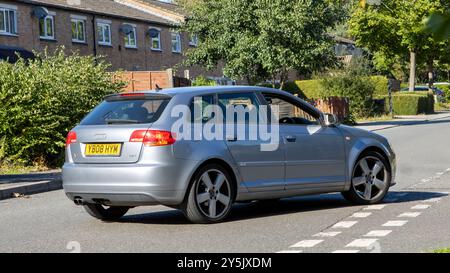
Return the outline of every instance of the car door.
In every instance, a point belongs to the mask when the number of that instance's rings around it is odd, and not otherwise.
[[[279,110],[280,132],[285,145],[286,168],[285,172],[286,190],[291,191],[306,189],[317,189],[319,192],[321,188],[344,186],[346,177],[346,159],[344,143],[344,138],[339,129],[335,127],[322,127],[319,119],[321,114],[313,110],[313,108],[299,101],[295,98],[278,94],[263,93],[273,109],[275,105]]]
[[[226,129],[225,130],[225,140],[231,154],[238,166],[241,175],[247,188],[251,192],[284,191],[284,173],[285,169],[284,165],[285,157],[283,143],[278,143],[277,149],[267,151],[262,148],[263,141],[258,138],[251,137],[252,132],[258,132],[258,122],[262,122],[258,118],[256,121],[250,117],[250,112],[255,113],[253,110],[259,111],[259,103],[258,96],[253,92],[239,92],[235,93],[226,93],[218,94],[218,103],[224,113]],[[230,114],[228,111],[239,111],[239,108],[247,111],[244,119],[238,117],[237,113],[232,113],[232,119],[225,117]]]

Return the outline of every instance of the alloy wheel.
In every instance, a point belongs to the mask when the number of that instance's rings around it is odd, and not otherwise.
[[[352,185],[355,191],[359,197],[365,200],[370,201],[378,198],[383,194],[385,190],[388,186],[388,173],[386,167],[381,160],[375,157],[371,156],[366,156],[359,161],[356,165],[353,171]]]
[[[203,214],[208,217],[212,219],[216,219],[221,217],[228,211],[230,206],[232,202],[231,197],[231,190],[230,183],[224,173],[216,169],[210,169],[204,173],[200,178],[197,184],[196,193],[196,201],[198,206]]]

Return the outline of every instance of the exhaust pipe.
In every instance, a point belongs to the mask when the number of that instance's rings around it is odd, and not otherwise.
[[[84,200],[80,197],[75,197],[74,200],[75,205],[79,206],[84,205]]]

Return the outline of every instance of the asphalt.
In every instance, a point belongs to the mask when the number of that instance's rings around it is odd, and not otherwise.
[[[332,194],[286,199],[273,203],[258,202],[235,205],[227,222],[213,225],[193,225],[187,222],[180,212],[162,206],[134,208],[118,223],[102,223],[88,216],[82,208],[74,206],[64,195],[62,190],[33,195],[28,197],[0,201],[0,252],[195,252],[260,252],[269,253],[285,251],[294,252],[324,252],[345,251],[374,252],[429,252],[442,247],[450,247],[450,217],[448,213],[450,205],[450,141],[450,118],[401,125],[376,132],[389,138],[398,156],[397,185],[391,191],[383,207],[351,206],[337,194]],[[387,224],[398,226],[383,226]]]

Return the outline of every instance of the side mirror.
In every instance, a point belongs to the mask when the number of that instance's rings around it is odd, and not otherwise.
[[[322,116],[322,122],[323,126],[328,127],[332,127],[338,124],[338,119],[336,115],[327,113],[324,113]]]

